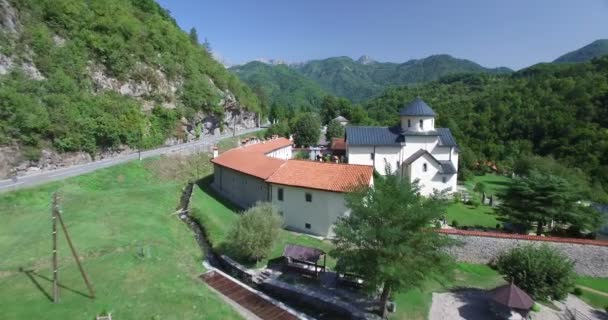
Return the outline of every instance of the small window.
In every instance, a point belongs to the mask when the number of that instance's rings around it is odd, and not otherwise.
[[[446,183],[447,180],[445,176],[443,177],[442,178],[442,182],[445,183]]]
[[[423,129],[424,128],[423,125],[423,120],[420,120],[419,123],[420,128]]]
[[[374,160],[375,157],[374,153],[370,153],[370,159],[373,160]]]
[[[279,201],[283,201],[283,188],[280,188],[276,191],[278,191],[277,198]]]
[[[427,165],[425,162],[423,165],[423,172],[427,172]]]
[[[305,197],[306,202],[312,202],[312,195],[311,193],[307,193],[306,192]]]
[[[408,127],[411,127],[411,121],[412,120],[408,119]]]
[[[280,211],[278,212],[280,216],[284,216],[284,212],[282,211]]]
[[[399,161],[396,161],[396,168],[399,169],[400,168],[400,164]]]
[[[305,223],[305,228],[307,229],[311,229],[311,224],[309,223]]]

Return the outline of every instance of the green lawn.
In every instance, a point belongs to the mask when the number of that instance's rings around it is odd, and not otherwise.
[[[201,265],[201,253],[190,230],[174,214],[184,181],[169,178],[176,167],[168,168],[177,162],[154,159],[141,162],[136,161],[34,188],[0,195],[0,293],[2,319],[90,319],[106,309],[117,319],[239,319],[238,315],[195,277],[204,271]],[[71,257],[63,234],[59,233],[59,276],[61,288],[61,302],[56,305],[50,302],[51,286],[51,242],[50,199],[53,191],[61,191],[63,216],[75,245],[96,291],[95,301],[86,297],[86,288]]]
[[[508,187],[510,182],[512,179],[509,177],[499,175],[491,174],[488,174],[480,176],[474,176],[469,180],[464,183],[468,190],[472,192],[476,183],[482,182],[485,184],[486,190],[486,194],[497,194],[503,191]]]
[[[490,289],[498,286],[504,284],[504,280],[496,271],[485,265],[457,263],[454,267],[452,274],[448,276],[444,275],[438,275],[426,281],[424,285],[420,288],[410,290],[402,293],[398,293],[395,297],[395,301],[397,305],[397,312],[391,315],[390,319],[426,319],[432,302],[432,292],[440,292],[456,288],[465,287],[486,289]]]
[[[192,215],[198,219],[203,224],[214,247],[221,247],[230,229],[238,218],[238,214],[241,210],[211,190],[208,185],[211,181],[211,177],[202,180],[194,190],[191,202]],[[313,237],[284,230],[281,230],[279,237],[272,250],[268,258],[258,262],[254,267],[263,267],[270,260],[281,256],[285,245],[289,243],[319,248],[327,252],[331,249],[331,244],[327,241],[323,241]],[[328,256],[327,265],[331,267],[335,266],[335,260]]]
[[[459,226],[482,227],[495,228],[496,224],[502,223],[498,219],[492,207],[479,205],[478,207],[471,206],[461,203],[453,203],[448,206],[446,217],[448,224],[452,225],[453,221],[457,220]]]
[[[606,295],[601,295],[597,293],[586,290],[583,289],[582,299],[591,305],[602,310],[608,307],[608,278],[578,277],[575,284],[603,292]]]

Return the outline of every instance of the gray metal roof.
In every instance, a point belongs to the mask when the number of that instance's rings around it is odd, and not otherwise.
[[[439,161],[441,168],[440,173],[443,174],[455,174],[458,172],[457,171],[452,162],[448,160],[442,161],[444,160],[439,160]]]
[[[436,128],[436,130],[439,135],[439,145],[441,146],[458,147],[458,145],[449,128]]]
[[[432,155],[425,150],[424,149],[420,149],[414,153],[403,162],[405,165],[409,165],[413,163],[414,161],[420,157],[425,154],[429,154],[433,160],[434,160],[438,162]]]
[[[346,126],[346,140],[348,145],[399,145],[405,141],[406,143],[405,136],[439,136],[439,146],[452,147],[459,147],[451,133],[450,129],[446,128],[438,128],[434,131],[419,132],[413,131],[406,131],[402,132],[400,126],[388,127],[376,127],[354,126]]]
[[[341,116],[339,116],[333,119],[334,120],[335,120],[339,122],[348,122],[348,121],[345,117]]]
[[[399,113],[402,116],[434,116],[436,115],[432,108],[421,99],[416,97],[411,103],[407,105],[402,108]]]
[[[404,140],[403,135],[402,137],[400,127],[376,127],[354,126],[347,126],[346,128],[345,138],[348,145],[400,145]]]

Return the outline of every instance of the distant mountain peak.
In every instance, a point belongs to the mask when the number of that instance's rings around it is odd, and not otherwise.
[[[265,58],[260,58],[253,60],[256,61],[271,65],[286,65],[290,64],[286,61],[281,59]]]
[[[600,39],[594,41],[591,43],[576,50],[567,53],[559,57],[552,62],[558,63],[569,62],[582,62],[589,61],[594,58],[602,56],[608,54],[608,39]]]
[[[357,61],[358,63],[366,65],[369,64],[377,62],[369,56],[367,55],[362,55]]]

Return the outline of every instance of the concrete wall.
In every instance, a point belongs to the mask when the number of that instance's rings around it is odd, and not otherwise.
[[[403,130],[420,132],[423,131],[431,131],[435,129],[434,122],[434,117],[427,117],[429,116],[424,117],[402,116],[401,119],[401,126]],[[422,121],[422,128],[420,124],[421,119]],[[409,119],[409,124],[408,122]]]
[[[327,237],[332,237],[331,227],[336,222],[337,218],[347,213],[347,209],[345,205],[343,193],[325,191],[273,184],[271,184],[271,200],[273,204],[277,206],[280,212],[282,212],[286,228],[300,232],[312,234]],[[278,189],[283,189],[283,201],[278,200]],[[312,194],[312,202],[306,202],[306,193]],[[310,223],[310,229],[306,229],[306,223]]]
[[[449,234],[449,236],[461,242],[463,246],[456,246],[449,249],[449,252],[454,256],[457,261],[464,262],[485,264],[491,262],[501,253],[513,247],[530,244],[535,245],[540,245],[545,244],[559,251],[575,262],[575,269],[578,274],[596,277],[608,277],[608,243],[605,241],[603,245],[598,241],[575,239],[579,241],[568,242],[569,239],[553,238],[544,238],[545,241],[531,240],[535,236],[515,235],[503,235],[515,237],[513,238],[502,238],[491,236],[481,236],[485,234],[490,235],[496,235],[493,233],[489,233],[458,230],[458,234]],[[442,230],[442,233],[449,232],[449,230]],[[546,241],[546,240],[556,239],[553,241]]]
[[[214,189],[236,204],[244,208],[247,208],[254,205],[259,201],[267,201],[268,197],[268,185],[264,180],[248,175],[239,172],[231,169],[214,164],[214,181],[212,185]]]
[[[286,146],[286,147],[279,149],[273,151],[267,154],[266,155],[270,157],[277,158],[285,160],[291,159],[292,157],[292,146]]]

